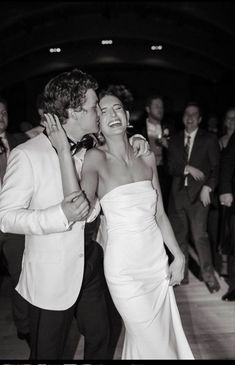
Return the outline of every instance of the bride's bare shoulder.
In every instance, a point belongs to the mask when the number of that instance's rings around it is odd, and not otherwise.
[[[95,164],[100,163],[103,159],[104,161],[105,156],[105,152],[97,148],[93,148],[89,150],[88,150],[85,155],[85,163],[90,163]]]

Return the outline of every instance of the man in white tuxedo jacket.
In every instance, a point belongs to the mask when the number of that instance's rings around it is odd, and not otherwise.
[[[84,357],[88,359],[108,359],[109,323],[105,297],[105,286],[103,280],[102,270],[95,268],[96,256],[84,274],[84,232],[86,218],[92,220],[89,203],[82,191],[76,191],[71,195],[64,198],[59,162],[56,152],[45,134],[41,134],[18,146],[11,151],[0,197],[0,229],[4,232],[24,234],[26,238],[20,278],[16,289],[29,304],[30,310],[30,327],[31,349],[30,359],[63,359],[63,351],[73,316],[77,314],[79,329],[85,338]],[[45,111],[62,116],[61,121],[68,136],[73,142],[80,141],[85,134],[97,132],[98,109],[98,100],[96,94],[97,83],[92,77],[78,70],[58,75],[46,85],[44,92],[44,101]],[[79,175],[81,171],[85,150],[83,149],[74,156],[74,161]],[[100,212],[93,208],[92,213],[94,217]]]

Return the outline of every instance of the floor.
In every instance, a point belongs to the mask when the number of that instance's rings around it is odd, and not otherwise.
[[[214,359],[235,360],[235,302],[223,302],[220,297],[227,291],[227,285],[223,278],[218,278],[222,289],[218,292],[211,295],[203,283],[199,279],[190,272],[190,284],[183,286],[175,287],[175,293],[185,332],[194,355],[196,359]],[[27,360],[29,355],[29,348],[25,342],[17,338],[16,332],[11,313],[10,290],[10,285],[8,277],[4,277],[2,282],[0,294],[0,360]],[[64,364],[70,360],[82,360],[83,356],[83,337],[79,335],[75,322],[73,322],[65,353]],[[123,340],[124,331],[122,326],[114,354],[114,359],[120,359]]]

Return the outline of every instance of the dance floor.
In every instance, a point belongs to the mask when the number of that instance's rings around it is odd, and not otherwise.
[[[227,291],[227,285],[223,278],[218,278],[222,288],[218,293],[210,294],[203,282],[199,281],[194,275],[190,273],[190,284],[183,286],[175,287],[175,293],[185,332],[190,344],[191,348],[196,359],[214,359],[235,360],[235,302],[225,302],[221,300],[221,296]],[[0,295],[0,360],[27,360],[29,355],[29,348],[25,342],[17,338],[16,331],[12,318],[10,296],[10,284],[8,278],[4,277],[1,284]],[[69,363],[69,360],[82,360],[83,356],[83,337],[78,332],[75,322],[73,322],[65,352],[65,358],[62,363]],[[114,359],[120,359],[123,340],[123,328],[121,328],[117,343],[115,346]]]

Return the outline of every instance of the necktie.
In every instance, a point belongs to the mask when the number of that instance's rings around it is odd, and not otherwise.
[[[189,159],[190,143],[191,136],[187,135],[186,143],[184,147],[184,157],[185,163],[187,163]]]
[[[0,137],[0,179],[2,183],[3,179],[6,169],[7,163],[7,151],[5,145],[3,144],[2,137]]]
[[[189,159],[190,143],[191,136],[188,135],[186,136],[187,140],[186,138],[186,143],[184,147],[184,160],[185,164],[187,164]],[[188,177],[187,174],[184,178],[184,186],[188,186]]]
[[[76,154],[80,149],[84,148],[88,150],[89,149],[95,146],[95,140],[91,135],[87,134],[82,138],[82,140],[76,143],[74,142],[69,138],[68,139],[69,142],[71,147],[70,148],[72,156]]]
[[[0,154],[6,153],[6,148],[3,142],[3,140],[1,136],[0,139]]]

